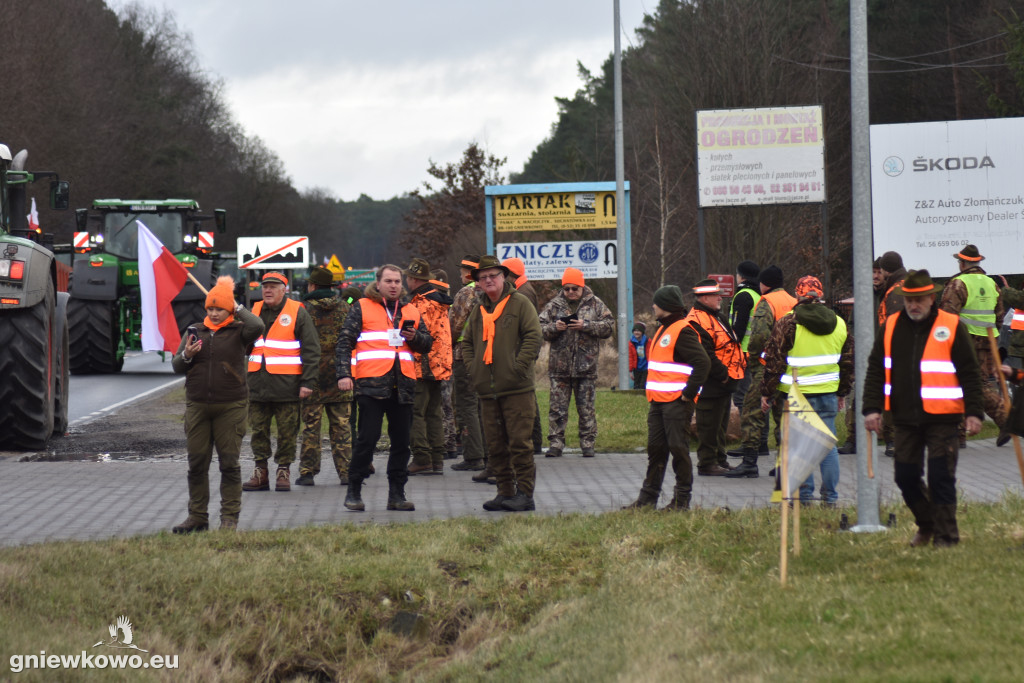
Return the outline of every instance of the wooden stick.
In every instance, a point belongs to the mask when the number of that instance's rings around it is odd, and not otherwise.
[[[782,523],[780,557],[780,575],[781,585],[785,587],[787,580],[788,556],[788,517],[789,503],[788,478],[787,478],[789,414],[787,410],[783,415],[783,424],[782,441],[780,449],[781,488],[783,493],[782,502]]]
[[[867,446],[867,474],[870,479],[874,479],[873,456],[873,451],[874,441],[876,437],[874,433],[869,430],[866,430],[867,440],[866,442]]]
[[[208,290],[200,283],[198,279],[193,276],[192,273],[187,270],[186,269],[186,273],[188,277],[202,292],[204,296],[208,294]]]
[[[801,554],[800,519],[801,504],[799,497],[793,501],[793,509],[794,513],[793,518],[793,553],[796,558]]]

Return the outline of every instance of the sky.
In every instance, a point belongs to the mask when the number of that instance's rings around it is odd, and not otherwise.
[[[432,0],[361,0],[134,0],[141,5],[173,13],[180,28],[192,35],[197,58],[211,76],[224,81],[224,95],[235,121],[277,154],[297,190],[321,188],[333,197],[351,202],[362,194],[384,200],[422,187],[431,160],[439,164],[456,162],[469,143],[475,140],[497,157],[506,157],[505,175],[521,171],[531,152],[549,135],[559,113],[554,97],[571,97],[580,88],[577,61],[596,74],[614,49],[613,0]],[[635,30],[656,7],[657,0],[620,0],[623,50],[636,43]],[[128,0],[107,0],[116,11]]]

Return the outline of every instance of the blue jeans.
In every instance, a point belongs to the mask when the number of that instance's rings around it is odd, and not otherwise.
[[[835,503],[838,499],[836,488],[839,482],[840,474],[839,456],[837,450],[834,446],[820,464],[820,469],[822,481],[821,490],[821,497],[824,503]],[[816,413],[830,430],[835,434],[835,419],[838,408],[838,398],[835,393],[821,394],[808,394],[804,395]],[[808,502],[812,500],[814,492],[814,476],[812,473],[800,487],[800,502]]]

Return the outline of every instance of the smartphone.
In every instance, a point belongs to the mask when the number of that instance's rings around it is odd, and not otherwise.
[[[570,323],[574,321],[578,320],[578,316],[574,314],[573,315],[561,317],[560,320],[568,325]]]
[[[188,344],[195,344],[198,339],[198,329],[194,326],[190,326],[186,329],[186,333],[188,340]]]
[[[403,320],[402,323],[401,327],[403,331],[407,329],[409,329],[413,328],[414,324],[415,324],[413,320]]]

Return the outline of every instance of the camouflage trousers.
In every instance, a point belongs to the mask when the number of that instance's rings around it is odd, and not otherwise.
[[[692,463],[689,452],[689,440],[692,435],[690,426],[694,411],[694,402],[679,399],[671,402],[650,401],[647,421],[648,427],[648,465],[646,475],[642,485],[642,491],[656,498],[660,495],[670,455],[676,479],[675,492],[677,496],[687,497],[691,494],[693,480]]]
[[[761,409],[761,385],[764,371],[764,367],[756,359],[749,365],[750,371],[750,386],[745,396],[740,417],[741,423],[741,447],[758,450],[760,445],[767,437],[768,417]],[[782,412],[785,396],[782,392],[776,392],[777,396],[772,405],[771,412],[774,419],[776,444],[781,443],[781,424]]]
[[[276,449],[273,454],[276,464],[280,467],[287,467],[294,461],[300,420],[300,402],[271,402],[249,401],[249,421],[252,434],[250,443],[257,466],[265,467],[271,455],[271,422],[276,421],[277,430]]]
[[[184,418],[189,468],[187,477],[189,493],[188,511],[189,517],[206,521],[208,517],[209,491],[209,473],[214,445],[216,446],[220,473],[221,518],[238,519],[242,502],[241,473],[239,457],[243,437],[246,431],[246,400],[227,403],[208,403],[187,402]]]
[[[456,451],[458,442],[452,394],[454,381],[452,377],[442,381],[442,403],[444,426],[445,448],[446,452],[451,453]]]
[[[987,337],[974,336],[975,348],[983,381],[982,391],[983,405],[986,414],[1001,428],[1005,423],[1008,415],[1008,407],[1004,404],[999,382],[996,373],[1000,372],[998,358],[992,356],[990,343]],[[965,432],[962,427],[961,433]]]
[[[549,378],[551,384],[549,414],[549,444],[551,448],[560,451],[565,447],[564,433],[568,418],[570,399],[574,393],[579,422],[579,437],[581,449],[593,450],[596,442],[597,428],[595,406],[596,378],[586,377],[553,377]]]
[[[443,430],[442,381],[429,379],[420,379],[416,381],[411,432],[411,451],[414,464],[442,466],[445,454],[444,435]]]
[[[510,496],[521,493],[532,497],[536,479],[536,470],[531,435],[534,416],[536,412],[535,395],[533,391],[499,398],[481,400],[484,432],[487,441],[488,465],[495,475],[499,495]]]
[[[301,413],[302,429],[299,473],[316,475],[320,473],[322,452],[321,426],[323,415],[327,416],[329,440],[336,472],[340,478],[347,478],[352,449],[352,433],[350,419],[351,401],[326,403],[302,403]]]

